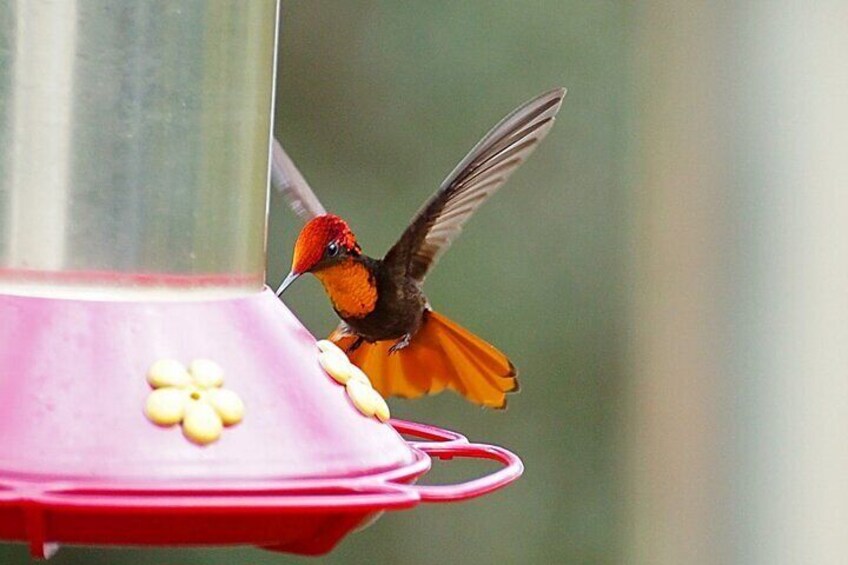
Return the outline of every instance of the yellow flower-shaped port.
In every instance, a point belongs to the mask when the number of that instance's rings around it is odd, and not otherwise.
[[[370,417],[375,416],[382,422],[387,421],[390,417],[389,407],[384,399],[372,386],[369,378],[360,368],[350,362],[346,354],[337,346],[329,340],[321,340],[316,343],[319,350],[318,359],[319,363],[326,372],[340,384],[344,385],[353,405],[364,415]]]
[[[224,427],[239,423],[244,417],[244,404],[236,393],[222,387],[224,380],[224,370],[216,363],[207,359],[197,359],[191,362],[188,368],[175,359],[159,359],[148,369],[147,381],[154,389],[148,396],[145,408],[146,416],[157,425],[170,426],[181,423],[184,435],[193,442],[202,445],[211,443],[219,439]]]

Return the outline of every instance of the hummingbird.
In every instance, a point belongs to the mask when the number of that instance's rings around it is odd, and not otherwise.
[[[292,210],[306,222],[296,239],[290,271],[276,292],[279,297],[298,277],[310,272],[321,282],[341,323],[328,338],[345,350],[351,361],[366,373],[380,394],[410,398],[452,390],[478,405],[500,409],[507,406],[507,394],[518,390],[517,371],[506,355],[482,339],[434,310],[422,290],[425,278],[476,210],[507,181],[550,131],[567,90],[558,87],[533,98],[510,113],[489,131],[443,181],[438,190],[425,202],[401,236],[381,260],[364,254],[351,228],[341,217],[327,212],[276,138],[272,143],[271,183],[284,194]]]

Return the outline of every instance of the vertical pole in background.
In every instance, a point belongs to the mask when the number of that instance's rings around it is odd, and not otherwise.
[[[628,425],[630,510],[629,563],[835,563],[848,556],[848,148],[848,6],[843,2],[699,4],[653,1],[639,6],[635,46],[636,114],[634,165],[636,215],[632,342],[633,375]]]

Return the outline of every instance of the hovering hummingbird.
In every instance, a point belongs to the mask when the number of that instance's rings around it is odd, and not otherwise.
[[[300,275],[311,272],[320,280],[341,322],[329,338],[347,352],[351,361],[369,375],[375,388],[385,396],[415,397],[451,389],[478,405],[505,409],[507,393],[519,390],[515,368],[502,352],[432,309],[422,289],[425,278],[442,253],[448,248],[472,214],[499,188],[538,145],[551,128],[566,92],[563,87],[544,93],[523,104],[498,123],[450,173],[433,196],[421,208],[403,234],[381,260],[364,255],[350,226],[337,215],[328,214],[282,147],[275,139],[272,154],[272,184],[283,192],[293,210],[306,222],[295,243],[291,271],[277,290],[278,297]]]

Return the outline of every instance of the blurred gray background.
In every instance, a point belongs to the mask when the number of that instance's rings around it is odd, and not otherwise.
[[[472,439],[506,446],[522,456],[527,472],[512,486],[488,496],[460,504],[419,506],[416,510],[388,514],[367,530],[350,536],[321,563],[610,563],[621,559],[622,527],[619,435],[624,344],[624,289],[627,198],[623,188],[628,6],[620,1],[325,2],[285,1],[280,44],[276,132],[327,207],[350,222],[366,252],[381,256],[448,172],[492,125],[518,104],[551,87],[562,85],[570,89],[556,126],[536,154],[475,217],[426,282],[433,306],[506,351],[520,371],[522,389],[505,412],[484,411],[448,393],[414,402],[392,400],[393,415],[462,431]],[[108,550],[62,547],[52,564],[257,563],[307,563],[308,559],[250,549]],[[275,194],[271,200],[268,251],[268,282],[275,285],[289,269],[292,244],[301,225]],[[330,332],[336,318],[317,281],[304,278],[287,293],[286,302],[317,336]],[[458,480],[493,468],[459,461],[435,465],[433,480]],[[24,546],[0,546],[0,563],[26,563]]]

